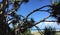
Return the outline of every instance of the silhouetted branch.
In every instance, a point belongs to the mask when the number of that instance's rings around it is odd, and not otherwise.
[[[39,27],[37,26],[35,26],[40,34],[42,35],[43,33]]]
[[[37,11],[41,11],[39,10],[45,7],[51,7],[51,5],[45,5],[47,6],[43,6],[39,8],[34,10],[27,15],[26,18],[26,20],[29,16]]]
[[[43,22],[57,22],[59,21],[50,20],[52,21],[46,20]]]
[[[38,24],[45,21],[46,19],[50,17],[50,14],[49,16],[44,18],[45,19],[38,21],[40,22],[36,22],[33,26],[37,25]]]
[[[19,9],[23,2],[22,0],[18,6],[17,10],[16,11]]]

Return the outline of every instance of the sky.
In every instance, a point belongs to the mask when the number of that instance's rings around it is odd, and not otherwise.
[[[17,13],[17,14],[21,15],[20,14],[26,17],[26,15],[27,15],[34,10],[41,7],[46,5],[50,5],[52,3],[50,1],[52,0],[29,0],[29,2],[27,3],[23,3],[19,9]],[[40,19],[41,20],[45,17],[49,16],[50,14],[46,12],[38,12],[40,11],[36,12],[30,16],[29,17],[29,18],[33,18],[37,23]],[[60,28],[60,24],[59,26],[56,22],[50,22],[52,23],[47,22],[43,22],[37,25],[40,29],[44,29],[46,25],[47,26],[52,26],[58,28]],[[51,17],[46,20],[57,20],[55,18]],[[49,9],[46,7],[47,8],[42,8],[45,10]],[[11,5],[10,8],[12,8]],[[12,25],[9,26],[12,27]],[[32,28],[35,29],[35,27]],[[0,0],[0,1],[1,1],[2,0]]]
[[[52,0],[29,0],[29,2],[25,4],[26,3],[22,4],[22,5],[20,9],[18,10],[18,14],[23,14],[21,15],[25,16],[29,13],[36,9],[46,5],[50,5],[52,3],[50,1]],[[37,23],[40,19],[41,20],[45,17],[49,16],[49,13],[45,12],[38,12],[40,11],[36,12],[29,17],[29,18],[33,18]],[[47,26],[51,26],[57,28],[55,29],[60,28],[60,24],[59,26],[56,22],[49,22],[51,23],[47,22],[43,22],[37,25],[40,29],[44,29],[46,25]],[[51,17],[46,20],[57,20],[55,18]],[[43,8],[45,10],[49,8]],[[53,0],[53,1],[54,1],[55,0]],[[34,27],[34,29],[35,29],[35,28]]]
[[[21,4],[23,5],[19,8],[18,13],[18,14],[22,14],[24,16],[28,15],[28,13],[32,12],[32,11],[45,5],[49,5],[50,4],[49,1],[45,0],[40,0],[42,1],[38,0],[29,0],[29,2],[27,3]],[[47,13],[44,14],[41,12],[36,13],[38,12],[35,13],[28,17],[30,18],[34,18],[36,21],[40,19],[38,18],[42,19],[40,18],[44,18],[43,17],[48,15],[48,13],[46,14]],[[42,13],[42,17],[41,15]],[[46,3],[46,1],[47,1],[47,2]],[[46,9],[47,9],[47,8],[46,7]]]
[[[46,5],[51,5],[51,0],[28,0],[30,1],[27,3],[23,3],[21,7],[19,8],[18,13],[18,14],[22,14],[24,16],[28,15],[29,13],[36,9]],[[29,18],[33,18],[37,23],[40,19],[41,20],[45,17],[49,16],[50,14],[46,12],[38,12],[40,11],[36,12],[30,16],[29,17]],[[37,25],[35,26],[37,26],[41,29],[44,29],[45,27],[46,25],[46,27],[50,26],[56,28],[58,31],[60,29],[60,25],[57,24],[57,22],[43,22]],[[46,20],[57,20],[53,17],[50,17]],[[46,7],[47,8],[42,8],[45,10],[49,9]],[[36,29],[34,26],[32,29]],[[55,0],[52,0],[53,1]]]

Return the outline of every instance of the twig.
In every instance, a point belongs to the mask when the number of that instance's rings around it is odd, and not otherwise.
[[[40,34],[42,35],[43,33],[41,30],[38,26],[35,26]],[[41,32],[40,33],[40,31],[41,31]]]
[[[47,17],[42,20],[41,20],[38,22],[32,25],[35,26],[40,23],[44,21],[46,21],[44,20],[50,17],[49,15],[48,17]]]
[[[26,18],[26,19],[32,14],[37,11],[38,11],[43,8],[46,7],[51,7],[51,5],[47,5],[45,6],[44,6],[34,10],[27,15]]]

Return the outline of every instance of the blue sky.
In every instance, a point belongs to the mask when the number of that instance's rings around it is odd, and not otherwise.
[[[19,8],[18,13],[19,14],[23,15],[24,16],[25,16],[29,13],[36,9],[46,5],[50,5],[51,4],[51,0],[29,0],[29,2],[27,3],[21,4],[23,5]],[[49,16],[49,13],[45,12],[38,12],[40,11],[36,12],[29,17],[29,18],[33,18],[37,23],[40,19],[41,20],[45,17]],[[59,26],[56,22],[49,22],[51,23],[47,22],[43,22],[37,25],[37,26],[42,29],[44,29],[46,25],[47,26],[51,26],[57,28],[55,29],[60,28],[60,24]],[[55,18],[51,17],[46,20],[57,20]],[[45,10],[49,8],[43,8]],[[32,28],[35,29],[35,27]],[[54,1],[55,0],[53,0],[53,1]],[[55,23],[55,24],[54,25],[54,23]]]
[[[29,0],[29,2],[25,4],[26,3],[22,4],[22,5],[20,9],[18,10],[18,14],[23,14],[21,15],[25,16],[29,13],[36,9],[45,5],[49,5],[50,3],[50,1],[44,0],[39,1],[41,0]],[[43,14],[42,12],[38,12],[37,14],[37,12],[33,14],[28,18],[34,18],[36,21],[42,18],[43,18],[43,17],[48,15],[48,13],[46,14],[47,13]],[[45,9],[47,9],[46,7]],[[42,17],[41,15],[42,13]]]
[[[48,5],[52,3],[50,2],[51,0],[29,0],[29,2],[25,4],[26,3],[22,4],[21,8],[18,10],[18,14],[22,14],[23,16],[26,16],[27,14],[40,7],[45,6],[45,5]],[[31,15],[29,18],[33,18],[36,21],[42,20],[43,18],[49,16],[49,13],[46,12],[37,12]],[[57,23],[56,22],[54,22],[55,24],[53,24],[53,22],[50,23],[49,22],[45,22],[37,25],[37,26],[39,26],[39,28],[44,29],[44,27],[49,25],[49,26],[52,26],[56,28],[60,28],[60,25],[57,25]],[[56,20],[55,18],[52,17],[48,18],[48,20]],[[49,8],[44,8],[45,10]],[[49,24],[48,23],[49,23]]]

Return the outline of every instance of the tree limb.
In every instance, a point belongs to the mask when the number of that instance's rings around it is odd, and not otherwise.
[[[44,18],[45,19],[38,21],[40,22],[36,22],[36,23],[32,25],[32,27],[35,26],[40,23],[46,21],[44,20],[50,17],[50,14],[48,17]]]
[[[43,8],[46,7],[51,7],[51,5],[47,5],[45,6],[44,6],[34,10],[27,15],[26,18],[26,20],[29,16],[37,11],[38,11]]]

